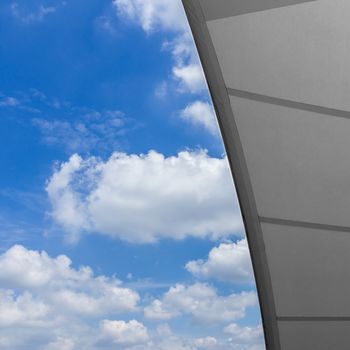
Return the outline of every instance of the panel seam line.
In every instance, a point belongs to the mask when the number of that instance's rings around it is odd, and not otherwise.
[[[259,219],[261,223],[267,223],[277,225],[286,226],[299,227],[313,229],[318,229],[328,231],[349,232],[350,232],[350,227],[325,224],[311,222],[297,221],[286,219],[275,218],[259,216]]]
[[[293,109],[306,111],[326,115],[333,116],[341,118],[350,119],[350,111],[343,110],[326,107],[285,99],[270,96],[251,92],[243,90],[235,89],[227,87],[228,94],[231,96],[242,98],[255,101],[273,105],[281,106]]]
[[[277,316],[277,321],[284,322],[298,322],[302,321],[309,322],[323,322],[346,321],[350,321],[350,316],[283,316],[279,316],[278,318]]]

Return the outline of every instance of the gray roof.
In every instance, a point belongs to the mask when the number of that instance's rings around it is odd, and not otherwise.
[[[350,0],[183,0],[184,4],[212,96],[237,190],[253,261],[265,333],[267,350],[349,350],[350,344],[350,97]]]

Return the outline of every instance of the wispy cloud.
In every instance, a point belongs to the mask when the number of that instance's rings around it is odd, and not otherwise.
[[[28,119],[31,126],[37,128],[40,132],[41,136],[41,140],[45,145],[59,147],[69,154],[76,152],[85,154],[92,152],[100,154],[103,153],[109,154],[114,151],[119,151],[127,148],[127,134],[142,125],[134,120],[125,116],[124,113],[118,110],[97,110],[86,107],[74,106],[70,102],[54,96],[49,96],[43,92],[36,89],[30,89],[29,91],[21,92],[11,95],[0,94],[0,110],[6,111],[6,116],[13,118],[19,123],[28,125]]]
[[[0,215],[0,253],[8,249],[15,244],[24,244],[29,240],[35,237],[41,237],[43,233],[41,229],[36,226],[26,222],[22,220],[17,220],[15,221],[4,216],[5,215]]]
[[[44,20],[47,16],[56,12],[57,8],[53,6],[47,6],[41,5],[36,9],[32,11],[29,11],[20,7],[17,3],[12,3],[11,6],[11,12],[13,16],[23,24],[27,24],[35,22],[40,22]]]
[[[202,68],[194,44],[182,4],[180,0],[170,0],[165,2],[162,0],[114,0],[113,3],[120,18],[126,19],[139,26],[144,30],[147,35],[151,35],[156,32],[163,31],[169,38],[163,42],[161,50],[170,52],[172,59],[172,65],[170,75],[170,83],[161,82],[155,89],[155,96],[159,98],[163,98],[167,96],[169,88],[173,88],[179,93],[185,93],[194,95],[198,98],[207,98],[207,86]],[[180,115],[182,120],[188,121],[195,126],[203,126],[212,134],[218,136],[219,134],[215,115],[210,105],[201,101],[195,101],[185,107]]]
[[[20,101],[16,98],[8,96],[2,96],[4,97],[0,97],[0,107],[15,107],[20,105]]]
[[[10,110],[14,111],[17,110],[30,113],[39,113],[40,111],[36,108],[30,105],[30,100],[26,94],[15,94],[11,96],[0,93],[0,109]]]
[[[162,0],[113,0],[113,4],[121,15],[134,21],[140,25],[148,33],[161,30],[179,31],[183,31],[186,29],[187,23],[181,3],[181,1],[175,0],[170,0],[166,1]]]
[[[19,204],[32,212],[41,212],[45,206],[47,202],[47,198],[44,193],[22,191],[17,189],[11,188],[0,188],[0,198],[2,197],[15,203]]]
[[[65,119],[52,119],[36,118],[32,119],[32,123],[40,130],[42,137],[42,141],[49,146],[61,146],[69,153],[79,152],[102,151],[117,150],[122,148],[122,139],[125,135],[130,121],[126,119],[123,113],[119,111],[111,111],[99,112],[91,110],[82,110],[76,109],[75,112],[77,114],[73,120]]]
[[[165,31],[176,37],[164,42],[163,48],[170,51],[173,59],[172,76],[174,80],[178,83],[178,92],[189,92],[195,94],[201,93],[206,90],[206,85],[204,77],[192,39],[181,1],[177,0],[114,0],[113,3],[120,17],[126,18],[137,24],[149,35],[158,31]]]

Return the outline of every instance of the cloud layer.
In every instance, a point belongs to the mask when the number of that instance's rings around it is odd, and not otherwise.
[[[164,293],[162,297],[149,302],[149,295],[142,302],[138,293],[126,287],[117,279],[100,275],[95,277],[90,267],[73,268],[71,260],[65,255],[51,257],[45,252],[30,250],[22,246],[15,245],[0,256],[0,347],[4,350],[23,350],[27,349],[50,350],[95,350],[99,349],[140,350],[199,350],[203,349],[220,350],[228,349],[237,350],[254,350],[262,342],[261,327],[242,327],[235,322],[244,317],[248,308],[257,304],[256,292],[244,292],[222,296],[210,285],[197,283],[190,285],[177,284]],[[151,324],[188,316],[202,327],[207,327],[208,335],[214,326],[221,329],[222,336],[218,338],[209,335],[201,338],[187,338],[175,335],[167,324],[157,324],[155,329],[150,328],[146,320],[151,319]],[[141,311],[144,311],[145,319],[139,320],[143,317]]]
[[[70,259],[64,255],[53,258],[42,252],[28,250],[17,244],[0,256],[0,284],[2,288],[6,288],[6,296],[7,304],[1,304],[11,315],[19,314],[15,311],[18,305],[27,306],[20,309],[24,311],[28,305],[28,311],[32,311],[32,306],[36,304],[36,300],[40,300],[34,313],[28,313],[22,320],[31,319],[45,315],[49,317],[50,313],[76,315],[88,315],[92,317],[111,314],[118,314],[135,311],[140,298],[138,294],[130,289],[121,286],[121,282],[117,279],[100,276],[95,277],[90,267],[82,267],[78,269],[72,268]],[[25,294],[17,294],[16,290],[25,290]],[[0,314],[7,319],[12,319],[4,316],[4,308]]]
[[[89,267],[72,268],[70,259],[65,254],[52,259],[46,252],[29,250],[22,246],[15,245],[0,256],[0,349],[69,349],[86,348],[79,339],[82,334],[87,344],[93,345],[98,341],[114,343],[122,341],[125,334],[135,333],[135,338],[143,342],[146,336],[141,325],[134,320],[127,323],[113,323],[110,318],[120,317],[126,313],[131,314],[137,312],[140,296],[136,292],[128,288],[123,287],[121,282],[117,279],[104,276],[95,276]],[[99,332],[90,329],[90,325],[99,328]],[[108,333],[112,325],[113,330],[112,335]]]
[[[84,160],[79,155],[74,155],[56,170],[47,184],[47,190],[52,206],[52,218],[66,229],[72,239],[77,238],[81,232],[95,232],[134,243],[147,243],[154,242],[162,238],[182,239],[189,236],[201,238],[208,237],[218,238],[234,234],[243,235],[241,216],[235,196],[226,158],[212,158],[204,151],[191,152],[187,151],[180,152],[177,156],[167,157],[154,151],[144,155],[130,155],[123,153],[115,153],[106,161],[91,157]]]

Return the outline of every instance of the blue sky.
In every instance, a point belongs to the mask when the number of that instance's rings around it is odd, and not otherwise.
[[[226,349],[249,350],[263,349],[258,304],[239,210],[216,122],[201,69],[180,1],[147,0],[27,1],[2,1],[0,5],[0,161],[2,165],[0,175],[0,346],[4,349],[87,349],[144,349],[175,350]]]

